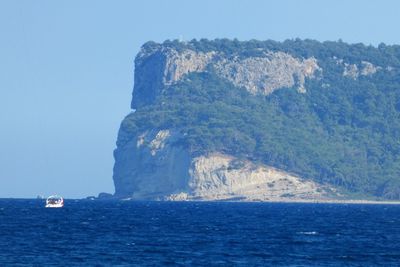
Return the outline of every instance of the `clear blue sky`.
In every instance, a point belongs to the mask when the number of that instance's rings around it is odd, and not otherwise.
[[[114,189],[112,181],[113,151],[120,122],[129,111],[133,81],[133,60],[141,45],[148,40],[161,42],[166,39],[219,38],[257,39],[261,40],[272,39],[279,41],[298,37],[320,40],[341,40],[352,43],[360,42],[376,45],[382,42],[389,44],[400,44],[400,1],[348,0],[280,0],[272,1],[196,0],[125,1],[75,0],[61,1],[0,0],[0,197],[33,197],[58,193],[66,197],[75,198],[98,194],[103,191],[113,193]]]

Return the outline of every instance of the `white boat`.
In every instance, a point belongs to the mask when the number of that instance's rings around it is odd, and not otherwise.
[[[64,206],[64,200],[61,196],[55,195],[50,195],[46,200],[46,208],[60,208]]]

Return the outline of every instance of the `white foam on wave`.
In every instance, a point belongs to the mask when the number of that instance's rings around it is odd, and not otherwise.
[[[307,232],[298,232],[298,234],[309,235],[316,235],[319,233],[315,231],[309,231]]]

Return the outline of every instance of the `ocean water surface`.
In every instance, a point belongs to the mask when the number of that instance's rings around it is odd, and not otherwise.
[[[322,204],[200,202],[150,202],[66,200],[64,209],[45,209],[43,200],[28,200],[0,199],[0,266],[165,266],[349,266],[400,266],[400,205]]]

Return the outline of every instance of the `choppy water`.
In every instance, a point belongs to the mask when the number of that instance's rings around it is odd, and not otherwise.
[[[391,266],[400,266],[400,205],[349,205],[327,204],[216,203],[174,202],[112,202],[67,200],[64,209],[45,209],[43,200],[10,200],[2,199],[0,203],[0,266],[45,266],[50,265],[77,266],[158,266],[162,265],[201,266]]]

